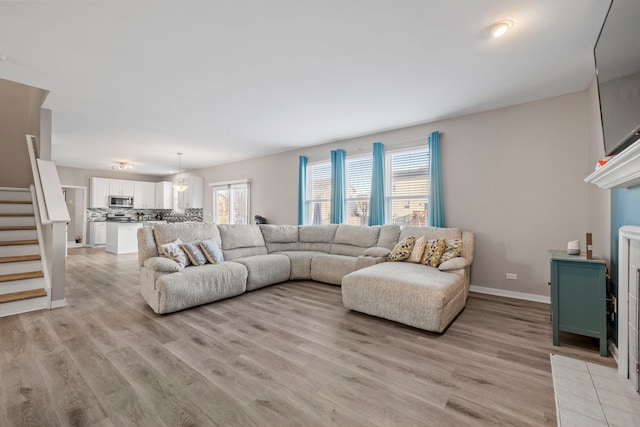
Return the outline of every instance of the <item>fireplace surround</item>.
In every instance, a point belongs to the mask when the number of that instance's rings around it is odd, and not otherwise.
[[[617,354],[619,375],[630,380],[637,392],[639,385],[637,368],[638,364],[638,289],[640,278],[640,226],[624,226],[619,229],[619,235],[618,298],[617,304],[618,312],[618,343]]]

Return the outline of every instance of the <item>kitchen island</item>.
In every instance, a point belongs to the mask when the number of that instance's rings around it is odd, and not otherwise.
[[[137,239],[137,230],[143,227],[143,222],[131,222],[107,221],[106,238],[106,244],[105,251],[117,254],[132,253],[138,252]]]

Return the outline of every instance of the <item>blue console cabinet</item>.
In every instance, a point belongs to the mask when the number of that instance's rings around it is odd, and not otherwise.
[[[563,331],[598,338],[601,356],[607,357],[607,327],[606,304],[606,263],[600,259],[586,259],[585,254],[575,255],[568,255],[566,251],[550,250],[551,266],[551,293],[553,336],[553,346],[559,346],[559,332]]]

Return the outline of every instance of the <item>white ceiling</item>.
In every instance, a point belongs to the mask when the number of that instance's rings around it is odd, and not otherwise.
[[[183,169],[194,169],[416,124],[584,90],[594,77],[592,50],[610,0],[227,0],[49,1],[0,1],[0,53],[8,56],[0,65],[0,77],[51,91],[43,107],[53,110],[53,157],[58,165],[108,170],[113,162],[128,161],[137,165],[133,172],[166,175],[177,168],[177,151],[183,152]],[[509,17],[516,24],[503,38],[491,39],[487,29],[493,22]]]

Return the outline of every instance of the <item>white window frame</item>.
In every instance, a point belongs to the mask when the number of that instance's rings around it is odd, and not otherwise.
[[[245,203],[246,207],[246,224],[251,224],[252,222],[250,201],[251,201],[251,179],[243,179],[241,180],[220,182],[208,184],[212,191],[212,206],[213,210],[212,219],[213,223],[217,224],[219,223],[218,210],[218,200],[216,196],[217,191],[222,190],[228,190],[230,195],[233,188],[246,188],[246,199]],[[229,219],[228,224],[235,224],[235,218],[233,214],[234,210],[234,202],[232,197],[229,197],[229,200],[227,208],[227,215]]]
[[[360,161],[358,160],[369,159],[371,162],[371,168],[373,164],[373,157],[372,153],[368,153],[370,154],[359,155],[346,158],[345,165],[345,180],[347,184],[346,195],[346,201],[347,211],[345,217],[345,223],[348,223],[349,215],[349,207],[350,203],[365,202],[368,204],[370,203],[371,183],[371,175],[369,181],[369,193],[367,196],[351,197],[348,196],[349,192],[349,162]],[[366,224],[357,224],[360,225],[367,225],[368,221],[368,217],[370,214],[370,205],[365,223]]]
[[[330,203],[331,200],[330,195],[331,177],[331,173],[329,176],[329,198],[323,198],[313,199],[311,198],[312,194],[313,182],[313,168],[320,166],[327,165],[331,168],[331,163],[329,159],[324,161],[318,161],[307,164],[307,172],[306,170],[307,177],[306,181],[307,181],[306,195],[305,206],[306,213],[304,221],[305,225],[311,225],[313,220],[313,215],[314,213],[312,207],[315,202],[321,203],[326,202]]]
[[[408,198],[406,197],[417,198],[423,198],[425,202],[425,212],[427,211],[428,205],[429,163],[428,164],[426,172],[427,186],[427,194],[395,195],[392,196],[393,186],[393,171],[392,156],[394,155],[413,152],[426,151],[427,157],[430,161],[429,156],[428,147],[425,143],[424,145],[415,146],[385,151],[385,224],[393,224],[394,222],[392,208],[392,202],[395,200],[400,200]],[[425,214],[425,223],[427,219]]]

